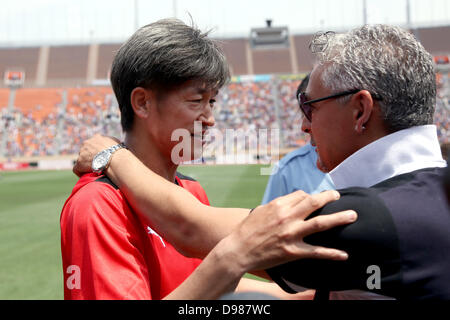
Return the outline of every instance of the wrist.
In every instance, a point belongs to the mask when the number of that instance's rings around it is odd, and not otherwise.
[[[115,145],[114,145],[103,150],[97,153],[94,157],[91,163],[91,166],[94,173],[100,174],[104,173],[104,172],[108,167],[111,161],[112,156],[116,151],[126,147],[124,143],[120,143]]]
[[[238,280],[247,272],[248,268],[246,262],[245,251],[238,247],[231,234],[225,238],[218,243],[210,253],[210,254],[214,260],[214,264],[219,268],[221,268],[223,273],[227,274],[230,278]]]
[[[111,157],[110,161],[107,167],[104,171],[103,173],[109,177],[116,185],[120,187],[120,186],[116,177],[115,173],[120,163],[124,163],[124,161],[126,161],[128,151],[129,153],[130,151],[126,148],[122,148],[118,150],[114,152],[114,153]]]

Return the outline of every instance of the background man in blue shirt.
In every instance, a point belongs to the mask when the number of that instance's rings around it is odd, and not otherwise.
[[[289,153],[279,161],[274,170],[274,172],[270,177],[261,204],[265,204],[276,198],[293,192],[297,190],[302,190],[311,194],[319,193],[325,190],[334,189],[334,185],[328,174],[326,174],[319,170],[316,165],[317,159],[317,154],[314,147],[309,142],[304,146],[299,148]],[[309,73],[299,85],[297,89],[296,98],[300,93],[305,91],[309,81]]]

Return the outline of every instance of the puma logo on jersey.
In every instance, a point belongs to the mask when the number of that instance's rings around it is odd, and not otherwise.
[[[166,246],[161,236],[158,234],[152,229],[148,226],[147,225],[147,230],[148,234],[152,234],[158,237],[163,245],[165,248]]]

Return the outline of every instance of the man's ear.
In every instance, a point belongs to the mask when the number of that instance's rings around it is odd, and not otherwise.
[[[146,118],[149,114],[150,103],[151,97],[151,90],[141,87],[135,87],[131,93],[131,97],[130,98],[132,107],[136,116],[142,118]]]
[[[366,128],[369,124],[373,111],[374,106],[374,102],[372,97],[370,93],[366,90],[362,90],[355,94],[352,100],[354,101],[354,120],[355,128],[354,126],[355,131],[361,134]]]

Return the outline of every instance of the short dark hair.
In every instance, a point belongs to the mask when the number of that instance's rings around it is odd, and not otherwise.
[[[115,56],[112,66],[110,78],[112,86],[118,102],[121,113],[121,122],[123,131],[128,131],[132,128],[134,117],[134,112],[131,105],[131,93],[135,87],[151,88],[157,90],[168,90],[189,80],[200,80],[213,89],[220,89],[230,78],[229,68],[224,54],[217,41],[208,38],[208,32],[203,33],[194,26],[189,26],[177,19],[163,19],[145,26],[136,31],[120,48]]]

